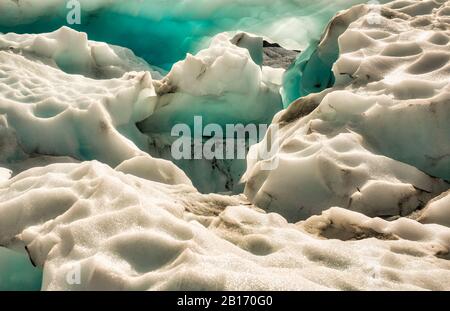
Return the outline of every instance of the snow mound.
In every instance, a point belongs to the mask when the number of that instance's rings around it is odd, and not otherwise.
[[[372,220],[357,213],[334,209],[324,214],[322,221],[310,220],[303,224],[290,224],[278,214],[266,214],[249,205],[240,197],[200,194],[192,187],[185,185],[171,186],[124,174],[98,162],[87,162],[78,164],[58,164],[29,170],[0,184],[0,244],[5,246],[24,245],[33,263],[44,269],[42,290],[211,290],[367,289],[428,289],[449,290],[450,267],[447,259],[450,243],[450,228],[435,225],[423,225],[412,220],[389,223],[381,220]],[[350,231],[347,227],[367,228],[393,237],[386,239],[364,238],[361,234],[351,241],[329,240],[309,235],[312,222],[331,223]],[[332,234],[321,224],[313,225],[331,238],[342,238],[342,233]]]
[[[291,103],[300,97],[319,92],[334,85],[335,78],[331,68],[339,56],[338,38],[346,31],[350,24],[354,22],[362,16],[366,15],[371,11],[369,6],[360,5],[338,13],[329,23],[320,41],[311,43],[308,48],[303,51],[289,68],[283,78],[283,87],[281,91],[283,98],[283,103],[285,107],[289,106]]]
[[[71,74],[79,74],[94,78],[117,78],[123,76],[126,72],[135,71],[152,71],[153,76],[160,78],[161,76],[157,71],[153,71],[145,61],[135,56],[131,50],[124,48],[100,42],[88,41],[87,34],[82,32],[78,32],[65,26],[51,33],[34,35],[30,34],[19,35],[12,33],[5,34],[0,36],[0,50],[11,51],[18,54],[24,54],[29,58],[34,58],[54,67]]]
[[[81,160],[97,159],[114,166],[125,160],[142,153],[132,142],[119,133],[117,129],[123,127],[123,132],[130,134],[139,132],[133,124],[134,113],[137,109],[139,96],[154,91],[151,76],[148,72],[137,74],[130,73],[119,79],[101,80],[93,80],[83,76],[66,74],[60,70],[27,58],[12,51],[0,51],[0,113],[8,126],[16,135],[21,147],[28,153],[71,156]]]
[[[245,170],[245,159],[221,159],[208,160],[174,159],[171,152],[171,144],[178,138],[171,135],[173,128],[182,124],[188,126],[191,133],[182,133],[190,138],[196,135],[203,139],[203,133],[193,132],[200,126],[194,123],[195,118],[202,117],[201,131],[209,124],[219,125],[224,135],[215,144],[221,144],[226,151],[226,139],[234,139],[234,134],[226,131],[228,125],[255,125],[269,125],[274,115],[283,108],[279,91],[284,70],[263,66],[263,38],[243,34],[234,35],[230,33],[223,33],[215,36],[209,47],[194,55],[188,54],[186,59],[175,64],[167,76],[159,81],[154,81],[155,91],[158,96],[152,102],[150,116],[138,124],[139,129],[149,137],[146,148],[151,155],[173,161],[186,172],[198,189],[204,192],[242,192],[243,187],[239,182]]]
[[[9,169],[3,168],[0,167],[0,181],[4,181],[9,179],[11,177],[11,173],[12,173]]]
[[[300,224],[307,231],[313,234],[330,239],[339,239],[344,241],[355,240],[360,240],[370,238],[375,238],[383,240],[397,240],[401,239],[409,241],[425,242],[431,240],[441,241],[441,248],[435,250],[439,256],[448,257],[449,253],[448,244],[450,242],[447,228],[437,224],[425,226],[410,218],[402,217],[390,222],[379,218],[371,218],[362,214],[344,209],[335,207],[325,211],[320,216],[313,216]]]
[[[143,162],[149,166],[146,170],[154,170],[155,174],[145,176],[162,182],[191,183],[184,173],[173,164],[162,160],[153,159],[136,145],[141,143],[145,146],[146,138],[134,124],[148,116],[152,101],[156,96],[150,71],[128,72],[119,78],[100,80],[93,79],[80,75],[73,75],[62,71],[50,61],[61,57],[77,63],[77,59],[71,57],[74,52],[81,61],[92,59],[71,47],[95,49],[95,44],[88,46],[84,35],[67,28],[63,28],[49,35],[18,35],[10,34],[0,36],[0,43],[14,48],[0,50],[0,160],[1,166],[11,169],[14,175],[28,168],[58,162],[74,162],[95,159],[114,167],[128,160],[122,167],[128,172],[134,171]],[[84,39],[80,42],[70,42],[71,38]],[[136,156],[141,158],[133,161]],[[98,58],[106,59],[104,55]]]
[[[215,123],[222,125],[240,123],[269,124],[274,114],[282,108],[279,91],[283,70],[262,67],[253,61],[250,54],[251,47],[242,48],[232,43],[230,35],[220,34],[213,41],[210,47],[177,63],[169,74],[161,81],[153,80],[154,73],[127,50],[87,40],[86,34],[64,27],[52,33],[36,35],[22,35],[12,34],[0,35],[0,138],[5,146],[0,153],[0,164],[18,173],[29,167],[57,162],[69,162],[91,160],[95,159],[114,167],[125,161],[147,153],[173,161],[171,154],[171,129],[181,123],[192,125],[195,116],[204,116],[203,124]],[[245,159],[235,161],[177,161],[203,192],[243,191],[239,181],[245,169]],[[171,179],[169,171],[155,178],[159,180]],[[186,184],[186,177],[181,173],[176,175]],[[206,175],[217,182],[204,181]],[[161,161],[160,167],[172,166]],[[103,80],[89,78],[103,76]],[[121,77],[113,78],[117,74]]]
[[[213,39],[209,48],[202,50],[195,55],[187,54],[186,59],[175,64],[170,72],[160,81],[155,81],[155,87],[158,98],[153,114],[139,125],[140,129],[146,133],[170,133],[174,125],[181,123],[189,125],[193,128],[194,116],[202,116],[205,124],[218,124],[224,126],[228,124],[270,123],[272,116],[282,108],[279,88],[264,83],[262,70],[260,66],[254,62],[250,54],[253,49],[240,47],[232,43],[228,34],[219,34]]]
[[[124,173],[129,174],[145,179],[157,182],[174,185],[182,184],[191,185],[192,184],[188,177],[179,170],[172,162],[160,159],[152,158],[148,156],[138,156],[125,161],[115,168],[116,170]]]
[[[246,175],[246,194],[253,203],[266,210],[279,212],[290,220],[304,219],[334,206],[340,206],[372,216],[404,216],[424,207],[427,201],[449,188],[449,184],[439,178],[450,181],[450,104],[449,39],[448,2],[440,3],[433,1],[397,1],[385,6],[379,6],[380,15],[360,14],[368,10],[363,6],[358,6],[340,14],[330,24],[327,34],[341,31],[342,17],[358,16],[339,37],[326,35],[319,47],[333,46],[328,40],[338,40],[340,55],[333,67],[336,82],[333,88],[301,98],[275,117],[273,126],[263,143],[251,150]],[[268,160],[258,159],[258,152],[267,146],[273,139],[278,147],[273,158]],[[261,165],[269,161],[279,164],[275,170],[265,171]]]
[[[436,198],[429,202],[429,203],[421,213],[421,215],[418,220],[423,223],[433,223],[440,224],[445,226],[450,227],[450,190]]]

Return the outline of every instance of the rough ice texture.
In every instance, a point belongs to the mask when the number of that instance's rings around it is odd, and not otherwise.
[[[304,219],[333,206],[340,206],[372,216],[405,216],[419,208],[423,208],[428,200],[449,188],[450,172],[450,78],[449,46],[450,30],[449,4],[432,1],[397,1],[380,7],[381,16],[366,15],[367,9],[359,6],[337,16],[335,21],[330,23],[329,33],[333,33],[333,25],[342,26],[341,17],[359,15],[338,38],[326,35],[319,45],[325,47],[334,45],[329,40],[338,40],[340,55],[333,67],[336,83],[333,88],[300,99],[276,116],[273,122],[281,128],[277,136],[269,134],[266,139],[277,139],[280,145],[273,158],[266,161],[279,162],[278,169],[265,172],[261,167],[262,161],[257,158],[258,149],[266,146],[265,142],[251,150],[246,175],[246,194],[251,201],[265,210],[279,212],[290,220]]]
[[[450,228],[438,225],[423,225],[413,220],[403,219],[392,222],[376,219],[342,209],[333,209],[304,223],[290,224],[278,214],[266,214],[247,204],[244,198],[215,195],[201,195],[188,185],[171,186],[124,174],[98,162],[87,162],[79,164],[56,164],[42,168],[34,168],[0,184],[0,244],[9,246],[24,242],[33,263],[44,268],[43,290],[216,290],[361,289],[430,289],[437,290],[450,289],[450,264],[448,258],[450,243]],[[80,284],[71,283],[74,271],[80,271]]]
[[[128,49],[99,42],[89,41],[85,33],[77,32],[67,27],[63,27],[58,30],[48,34],[30,35],[26,34],[22,35],[11,33],[3,35],[0,40],[0,50],[7,50],[25,55],[29,58],[35,58],[47,64],[73,74],[80,74],[95,78],[107,78],[120,77],[127,72],[134,71],[152,71],[151,67],[143,60],[135,56],[133,52]],[[158,77],[162,77],[156,70],[151,73]]]
[[[450,191],[447,192],[432,200],[421,213],[421,214],[418,220],[423,223],[433,223],[440,224],[445,226],[450,227]]]
[[[174,105],[173,97],[189,99],[223,95],[222,90],[254,101],[253,95],[280,87],[279,70],[260,66],[260,38],[246,38],[241,47],[231,44],[227,35],[218,36],[210,48],[181,62],[161,81],[154,81],[150,72],[130,72],[112,79],[135,60],[110,47],[121,60],[112,77],[107,71],[95,75],[99,62],[90,52],[75,60],[90,63],[85,67],[74,66],[78,75],[73,75],[57,53],[69,53],[55,33],[35,36],[0,36],[0,42],[8,42],[0,52],[0,234],[0,245],[23,252],[19,255],[0,249],[0,281],[7,280],[8,287],[29,282],[30,288],[39,284],[40,267],[43,271],[42,290],[182,290],[197,289],[216,290],[357,289],[450,290],[450,270],[449,185],[441,179],[448,179],[449,129],[448,45],[448,5],[432,1],[398,1],[382,8],[382,24],[369,24],[366,12],[345,26],[341,36],[326,35],[317,48],[339,46],[341,54],[333,69],[337,78],[335,88],[300,99],[276,117],[275,123],[281,126],[280,147],[276,155],[280,165],[275,171],[261,171],[261,161],[250,160],[246,193],[256,206],[244,196],[200,195],[183,172],[170,162],[149,157],[149,139],[134,126],[163,107],[155,103],[162,100],[183,115],[187,107]],[[223,68],[235,64],[249,80],[245,87],[213,66],[217,62]],[[86,40],[85,35],[62,29],[68,37],[77,39],[81,49],[91,49],[98,44]],[[192,166],[206,178],[214,176],[210,163],[202,162],[201,166]],[[232,67],[231,76],[240,80],[239,69]],[[72,282],[75,272],[80,271],[80,284]],[[217,112],[207,107],[213,120],[219,120]],[[251,115],[240,110],[233,111],[244,119]],[[100,64],[111,64],[108,52]],[[194,73],[208,76],[208,81],[201,81]],[[29,256],[31,263],[24,263],[24,255]],[[164,145],[153,147],[163,153]],[[37,39],[39,48],[30,50]]]
[[[0,132],[0,142],[4,146],[0,156],[1,163],[17,173],[29,167],[56,162],[69,162],[95,159],[115,167],[124,161],[147,153],[173,161],[170,148],[172,127],[180,122],[192,125],[195,115],[203,115],[205,124],[214,123],[222,125],[239,123],[269,124],[274,114],[282,108],[279,91],[283,70],[259,66],[252,60],[249,47],[239,47],[229,41],[233,38],[226,34],[218,35],[212,42],[210,47],[176,64],[166,77],[160,81],[153,78],[160,73],[147,71],[151,68],[127,49],[87,40],[86,34],[64,27],[52,33],[35,35],[0,34]],[[239,181],[245,169],[245,160],[231,161],[188,161],[177,162],[203,192],[243,191]],[[205,182],[205,176],[209,176],[214,182]],[[141,133],[136,126],[139,121],[140,129],[148,135]],[[256,53],[263,54],[262,46]],[[164,166],[173,165],[160,162]]]
[[[283,102],[285,107],[289,106],[294,100],[312,93],[317,93],[334,85],[335,79],[331,68],[339,56],[338,38],[345,32],[350,24],[360,17],[369,13],[372,7],[361,5],[348,10],[339,12],[329,23],[320,41],[311,43],[309,47],[302,52],[288,69],[286,73],[283,77],[283,87],[281,91],[283,98]]]
[[[0,168],[0,181],[8,180],[11,176],[11,171],[5,168]]]
[[[220,32],[238,30],[248,31],[269,37],[287,48],[302,49],[307,46],[310,40],[319,37],[326,23],[337,11],[358,3],[365,3],[367,0],[284,0],[280,1],[266,0],[158,0],[125,1],[121,0],[80,0],[82,12],[81,25],[73,25],[77,30],[85,32],[97,40],[131,48],[140,56],[154,64],[170,69],[171,65],[185,56],[186,52],[194,52],[214,35]],[[49,32],[66,24],[66,16],[68,12],[66,0],[22,0],[14,1],[2,0],[0,4],[0,32],[20,31],[22,33]]]
[[[150,74],[144,72],[138,76],[131,74],[119,79],[101,80],[93,80],[80,75],[70,75],[37,60],[30,56],[11,50],[1,50],[0,55],[0,113],[4,119],[3,126],[12,129],[25,152],[49,155],[67,155],[82,160],[96,159],[115,166],[124,160],[141,153],[137,147],[118,132],[117,128],[126,127],[125,131],[132,133],[133,112],[139,95],[148,90],[153,90]]]
[[[237,39],[233,35],[224,33],[216,36],[209,47],[194,55],[187,54],[186,59],[175,64],[170,72],[162,80],[153,82],[157,96],[149,105],[151,111],[150,116],[138,124],[139,129],[148,136],[147,150],[153,155],[173,161],[185,170],[198,188],[203,192],[223,192],[228,191],[241,192],[243,188],[239,182],[245,170],[245,160],[187,160],[175,161],[172,157],[170,146],[177,137],[171,137],[171,132],[175,125],[186,124],[191,128],[191,134],[183,134],[194,137],[194,117],[202,116],[203,127],[209,124],[216,124],[222,127],[224,135],[226,133],[226,125],[243,124],[269,125],[275,113],[282,109],[281,97],[279,91],[281,84],[280,77],[285,70],[262,67],[263,51],[263,38],[242,34],[246,40]]]
[[[152,159],[135,144],[146,139],[144,135],[140,133],[135,124],[147,115],[149,98],[156,96],[150,71],[127,72],[119,78],[99,80],[86,77],[96,71],[102,72],[99,62],[93,59],[94,47],[110,48],[106,45],[87,41],[85,35],[67,28],[62,28],[54,33],[38,35],[20,35],[8,34],[0,36],[0,165],[11,169],[15,175],[26,168],[58,162],[73,162],[96,159],[114,167],[137,156],[150,158],[146,161],[155,168],[154,178],[158,181],[191,183],[184,173],[173,164],[164,160]],[[128,71],[138,60],[131,54],[119,54],[121,58],[111,50],[112,54],[98,56],[109,70]],[[80,75],[70,74],[61,70],[59,60],[70,60],[72,66],[79,69]],[[117,58],[118,68],[112,65],[111,55]],[[85,50],[87,54],[75,51]]]
[[[275,87],[264,82],[262,69],[251,56],[257,54],[258,50],[251,47],[240,47],[232,43],[230,36],[223,34],[219,34],[213,39],[209,48],[202,50],[195,55],[187,54],[186,59],[175,64],[170,72],[161,80],[155,82],[155,88],[158,98],[151,116],[139,124],[142,131],[149,133],[170,133],[174,125],[180,123],[192,125],[194,116],[202,116],[206,125],[212,123],[221,125],[242,123],[243,124],[250,124],[270,123],[272,116],[282,108],[279,86]]]

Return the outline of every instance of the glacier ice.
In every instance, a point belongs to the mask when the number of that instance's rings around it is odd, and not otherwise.
[[[282,108],[281,97],[279,93],[283,69],[257,65],[252,59],[248,48],[241,48],[231,42],[234,37],[230,34],[220,34],[213,39],[210,47],[177,63],[164,78],[156,71],[128,50],[88,40],[86,35],[64,27],[52,33],[35,35],[22,35],[10,34],[0,35],[0,83],[2,103],[0,109],[4,125],[0,125],[8,134],[8,145],[18,145],[5,160],[10,168],[13,162],[23,162],[27,154],[49,155],[55,157],[68,156],[82,161],[96,159],[114,167],[125,161],[137,156],[143,156],[148,152],[156,157],[174,161],[170,153],[171,130],[175,124],[184,123],[191,125],[195,116],[203,116],[205,124],[214,123],[221,125],[243,123],[269,124],[273,115]],[[243,191],[239,180],[245,170],[245,160],[227,161],[190,161],[176,161],[203,192]],[[75,58],[69,48],[75,41],[83,53],[76,53]],[[76,72],[67,69],[67,62],[61,64],[57,59],[71,59],[70,67],[77,68]],[[210,179],[217,182],[204,181],[206,172],[210,173]],[[35,137],[30,134],[38,130],[43,136]],[[66,129],[54,132],[55,128]],[[101,47],[100,51],[95,52],[97,47]],[[262,49],[255,52],[263,54]],[[247,83],[241,83],[243,77]]]
[[[234,0],[190,0],[186,1],[170,0],[159,1],[151,0],[136,1],[104,0],[80,0],[82,12],[81,25],[71,25],[77,30],[88,33],[93,40],[129,47],[138,55],[153,64],[168,70],[175,62],[184,58],[186,52],[194,52],[213,36],[219,32],[241,30],[250,32],[270,38],[287,48],[304,50],[311,39],[318,38],[329,19],[338,11],[359,3],[366,3],[366,0],[335,0],[331,2],[327,0],[285,0],[281,1],[263,0],[252,1]],[[41,33],[55,30],[66,24],[66,0],[33,1],[33,5],[28,5],[27,1],[0,1],[0,32]]]
[[[381,24],[371,24],[368,14],[359,14],[365,7],[358,6],[340,14],[329,25],[342,25],[341,18],[347,16],[358,16],[338,38],[340,56],[332,68],[337,81],[332,88],[300,98],[275,117],[274,123],[281,128],[277,137],[279,149],[275,157],[280,163],[279,167],[271,171],[262,170],[260,165],[266,161],[255,156],[249,157],[245,193],[252,202],[266,210],[279,212],[290,220],[304,219],[332,206],[341,206],[373,216],[393,216],[409,214],[418,208],[423,208],[428,200],[449,188],[450,172],[450,129],[449,125],[450,109],[448,41],[440,45],[433,42],[435,38],[449,38],[449,21],[440,18],[448,10],[447,3],[441,4],[431,1],[428,6],[416,11],[410,8],[422,5],[420,1],[414,2],[394,2],[381,7]],[[251,149],[250,154],[257,154],[259,148],[265,148],[266,142]],[[326,36],[319,46],[327,46],[327,40],[335,41],[334,36]],[[437,24],[436,29],[427,28],[434,20]],[[403,4],[410,9],[409,14],[402,11]],[[334,33],[330,27],[327,32]]]
[[[56,60],[61,52],[63,56],[68,51],[65,40],[76,37],[80,49],[85,49],[88,54],[84,55],[77,54],[81,62],[87,62],[88,66],[84,69],[83,74],[88,75],[94,71],[101,72],[99,65],[95,60],[92,48],[100,45],[88,42],[83,35],[68,28],[62,28],[54,33],[39,35],[14,35],[8,34],[0,36],[0,100],[0,140],[3,144],[0,159],[4,166],[15,169],[17,173],[23,170],[21,166],[30,167],[45,163],[60,162],[70,162],[97,159],[114,167],[137,156],[149,156],[145,152],[141,151],[136,144],[145,140],[145,136],[137,129],[135,123],[146,116],[148,99],[156,96],[150,71],[130,71],[136,63],[140,63],[129,50],[125,55],[120,50],[109,50],[117,61],[117,70],[124,72],[119,78],[93,79],[80,74],[69,74],[61,70]],[[148,161],[160,166],[160,170],[167,169],[167,175],[179,175],[174,180],[190,182],[182,171],[163,160],[156,159]],[[103,62],[108,69],[116,70],[106,57]],[[76,59],[70,58],[75,63]]]
[[[50,155],[64,155],[73,157],[81,160],[98,159],[112,165],[116,165],[126,159],[142,153],[134,144],[119,133],[117,129],[122,127],[125,132],[132,118],[135,101],[147,84],[147,88],[153,88],[146,76],[151,74],[142,72],[137,78],[130,74],[118,79],[102,80],[93,80],[80,75],[69,75],[40,61],[36,61],[13,51],[2,49],[0,53],[0,72],[1,98],[0,113],[6,121],[7,125],[19,140],[19,146],[27,153]],[[91,133],[104,134],[96,137]],[[129,129],[130,136],[134,129]],[[32,134],[40,133],[39,137]]]
[[[187,172],[196,186],[204,192],[243,191],[239,181],[245,169],[245,159],[236,159],[231,161],[216,159],[212,161],[202,160],[183,160],[173,158],[170,147],[174,139],[171,132],[176,124],[187,124],[193,134],[195,127],[195,117],[202,117],[203,124],[217,124],[225,131],[227,124],[241,124],[245,126],[252,124],[260,125],[269,124],[274,114],[283,108],[279,91],[281,84],[279,71],[266,66],[260,67],[251,56],[263,58],[263,45],[240,47],[233,43],[234,36],[230,34],[219,34],[212,41],[210,46],[195,55],[188,54],[186,59],[175,64],[171,70],[163,79],[154,82],[157,97],[154,101],[152,112],[149,117],[138,123],[138,128],[148,136],[148,150],[152,155],[173,161]],[[262,43],[262,38],[252,37],[254,41]]]
[[[126,160],[116,167],[115,169],[123,173],[133,175],[145,179],[166,184],[176,185],[181,184],[192,185],[190,179],[184,174],[171,162],[166,160],[157,159],[147,156],[138,156],[127,160]]]
[[[128,49],[99,42],[89,41],[85,33],[77,32],[65,26],[51,33],[35,35],[19,35],[12,33],[3,35],[0,42],[0,50],[7,50],[27,55],[28,58],[36,57],[37,59],[71,74],[79,74],[94,78],[118,78],[131,71],[151,71],[153,77],[161,77],[161,75],[157,70],[153,70],[145,61],[136,57],[132,51]]]
[[[117,1],[83,1],[83,19],[90,22],[71,29],[60,25],[65,13],[59,0],[36,2],[36,6],[26,6],[20,1],[0,1],[0,39],[0,289],[98,290],[450,290],[450,202],[449,53],[450,35],[449,2],[403,0],[377,6],[379,17],[370,13],[374,6],[360,5],[336,14],[319,40],[319,33],[336,10],[366,1],[270,1],[210,0],[121,2]],[[180,121],[192,126],[193,117],[201,115],[206,123],[273,124],[261,144],[250,148],[248,160],[173,160],[170,148],[173,141],[169,130]],[[271,159],[259,158],[258,152],[275,139],[279,146]],[[273,170],[263,169],[270,161],[280,164]],[[74,273],[79,275],[80,283],[70,280]]]
[[[289,106],[292,102],[311,93],[317,93],[333,86],[335,82],[335,77],[332,71],[332,67],[339,57],[340,47],[338,44],[338,40],[351,23],[361,16],[369,14],[370,10],[368,6],[361,5],[339,13],[331,20],[319,42],[312,41],[305,51],[303,51],[283,76],[283,87],[281,91],[283,98],[283,102],[285,107]]]
[[[423,223],[431,223],[440,224],[445,226],[450,227],[450,212],[449,214],[450,206],[450,191],[446,192],[430,201],[420,214],[419,221]]]
[[[0,168],[0,181],[8,180],[11,176],[11,170],[4,168]]]
[[[147,133],[170,133],[174,125],[178,123],[187,124],[193,127],[194,116],[202,116],[205,123],[209,124],[213,123],[221,125],[241,123],[245,125],[251,123],[257,124],[270,122],[274,114],[282,108],[281,99],[278,88],[265,84],[261,67],[253,61],[248,48],[243,48],[233,44],[230,37],[225,34],[220,34],[213,39],[209,48],[202,50],[195,55],[188,54],[185,60],[176,63],[168,74],[161,80],[155,82],[155,91],[159,95],[152,114],[139,125],[140,129]]]
[[[279,214],[267,214],[248,203],[243,196],[202,195],[189,185],[168,185],[151,181],[116,171],[106,165],[95,161],[78,164],[57,164],[28,170],[0,184],[0,244],[7,246],[18,238],[26,244],[31,260],[44,270],[42,290],[237,290],[342,289],[404,289],[408,290],[431,289],[449,289],[450,267],[447,258],[450,245],[450,228],[434,224],[423,225],[411,219],[400,219],[393,222],[370,218],[361,214],[341,209],[333,209],[304,223],[290,224]],[[80,283],[66,282],[73,271],[79,271]]]

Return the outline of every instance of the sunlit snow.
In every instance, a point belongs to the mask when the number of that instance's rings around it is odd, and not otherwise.
[[[450,290],[450,5],[449,1],[413,0],[370,2],[351,0],[266,0],[212,0],[80,1],[81,24],[68,25],[66,0],[19,1],[0,0],[0,290]],[[174,156],[173,146],[189,146],[186,159]],[[229,125],[256,130],[245,133],[229,131]],[[187,132],[179,137],[173,134],[181,124]],[[205,155],[206,146],[215,151],[213,158]],[[197,159],[198,144],[203,155]],[[225,135],[214,141],[219,131]]]

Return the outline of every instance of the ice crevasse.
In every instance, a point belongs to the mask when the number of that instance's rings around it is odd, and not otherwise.
[[[82,11],[81,24],[72,26],[78,30],[89,34],[91,39],[131,48],[138,55],[154,65],[169,70],[172,64],[184,58],[187,52],[193,53],[205,46],[211,37],[221,32],[240,30],[271,38],[286,48],[301,50],[305,49],[311,39],[318,37],[329,19],[338,11],[359,3],[365,3],[365,0],[336,0],[332,2],[325,0],[285,0],[281,1],[263,0],[251,1],[245,0],[190,0],[186,1],[170,0],[159,1],[155,0],[129,1],[113,0],[78,0]],[[30,1],[19,0],[15,1],[2,0],[0,4],[0,32],[40,33],[51,32],[66,24],[67,7],[68,1],[64,0]]]
[[[23,251],[20,260],[1,248],[0,261],[13,271],[28,258],[38,269],[31,268],[16,277],[34,283],[42,276],[42,290],[294,290],[309,289],[368,290],[391,289],[418,290],[450,290],[449,163],[449,14],[448,1],[396,1],[379,7],[381,15],[375,24],[368,5],[357,6],[336,15],[305,65],[295,75],[302,76],[302,70],[317,61],[327,68],[326,54],[340,52],[332,65],[334,84],[323,91],[300,98],[276,115],[271,129],[261,144],[250,148],[243,195],[202,194],[193,185],[187,163],[176,164],[158,157],[168,145],[167,130],[178,120],[189,121],[195,112],[203,112],[207,122],[223,123],[234,118],[243,123],[270,122],[270,116],[282,108],[280,72],[261,63],[261,39],[248,35],[226,33],[215,36],[208,47],[175,64],[167,73],[124,48],[88,40],[86,34],[66,28],[40,35],[0,35],[0,246]],[[278,148],[271,159],[258,159],[258,149],[271,139],[279,140]],[[205,180],[223,177],[223,171],[210,171],[210,162],[197,164]],[[246,165],[222,163],[229,174],[240,171]],[[67,282],[73,271],[80,271],[80,282]],[[245,98],[245,106],[228,108],[235,99]],[[5,275],[11,287],[18,283],[0,269],[0,282]],[[269,162],[278,163],[272,171],[261,169]],[[72,43],[78,51],[70,57]],[[300,94],[304,84],[294,84]],[[246,76],[246,84],[235,82]],[[230,65],[229,75],[222,74]]]

